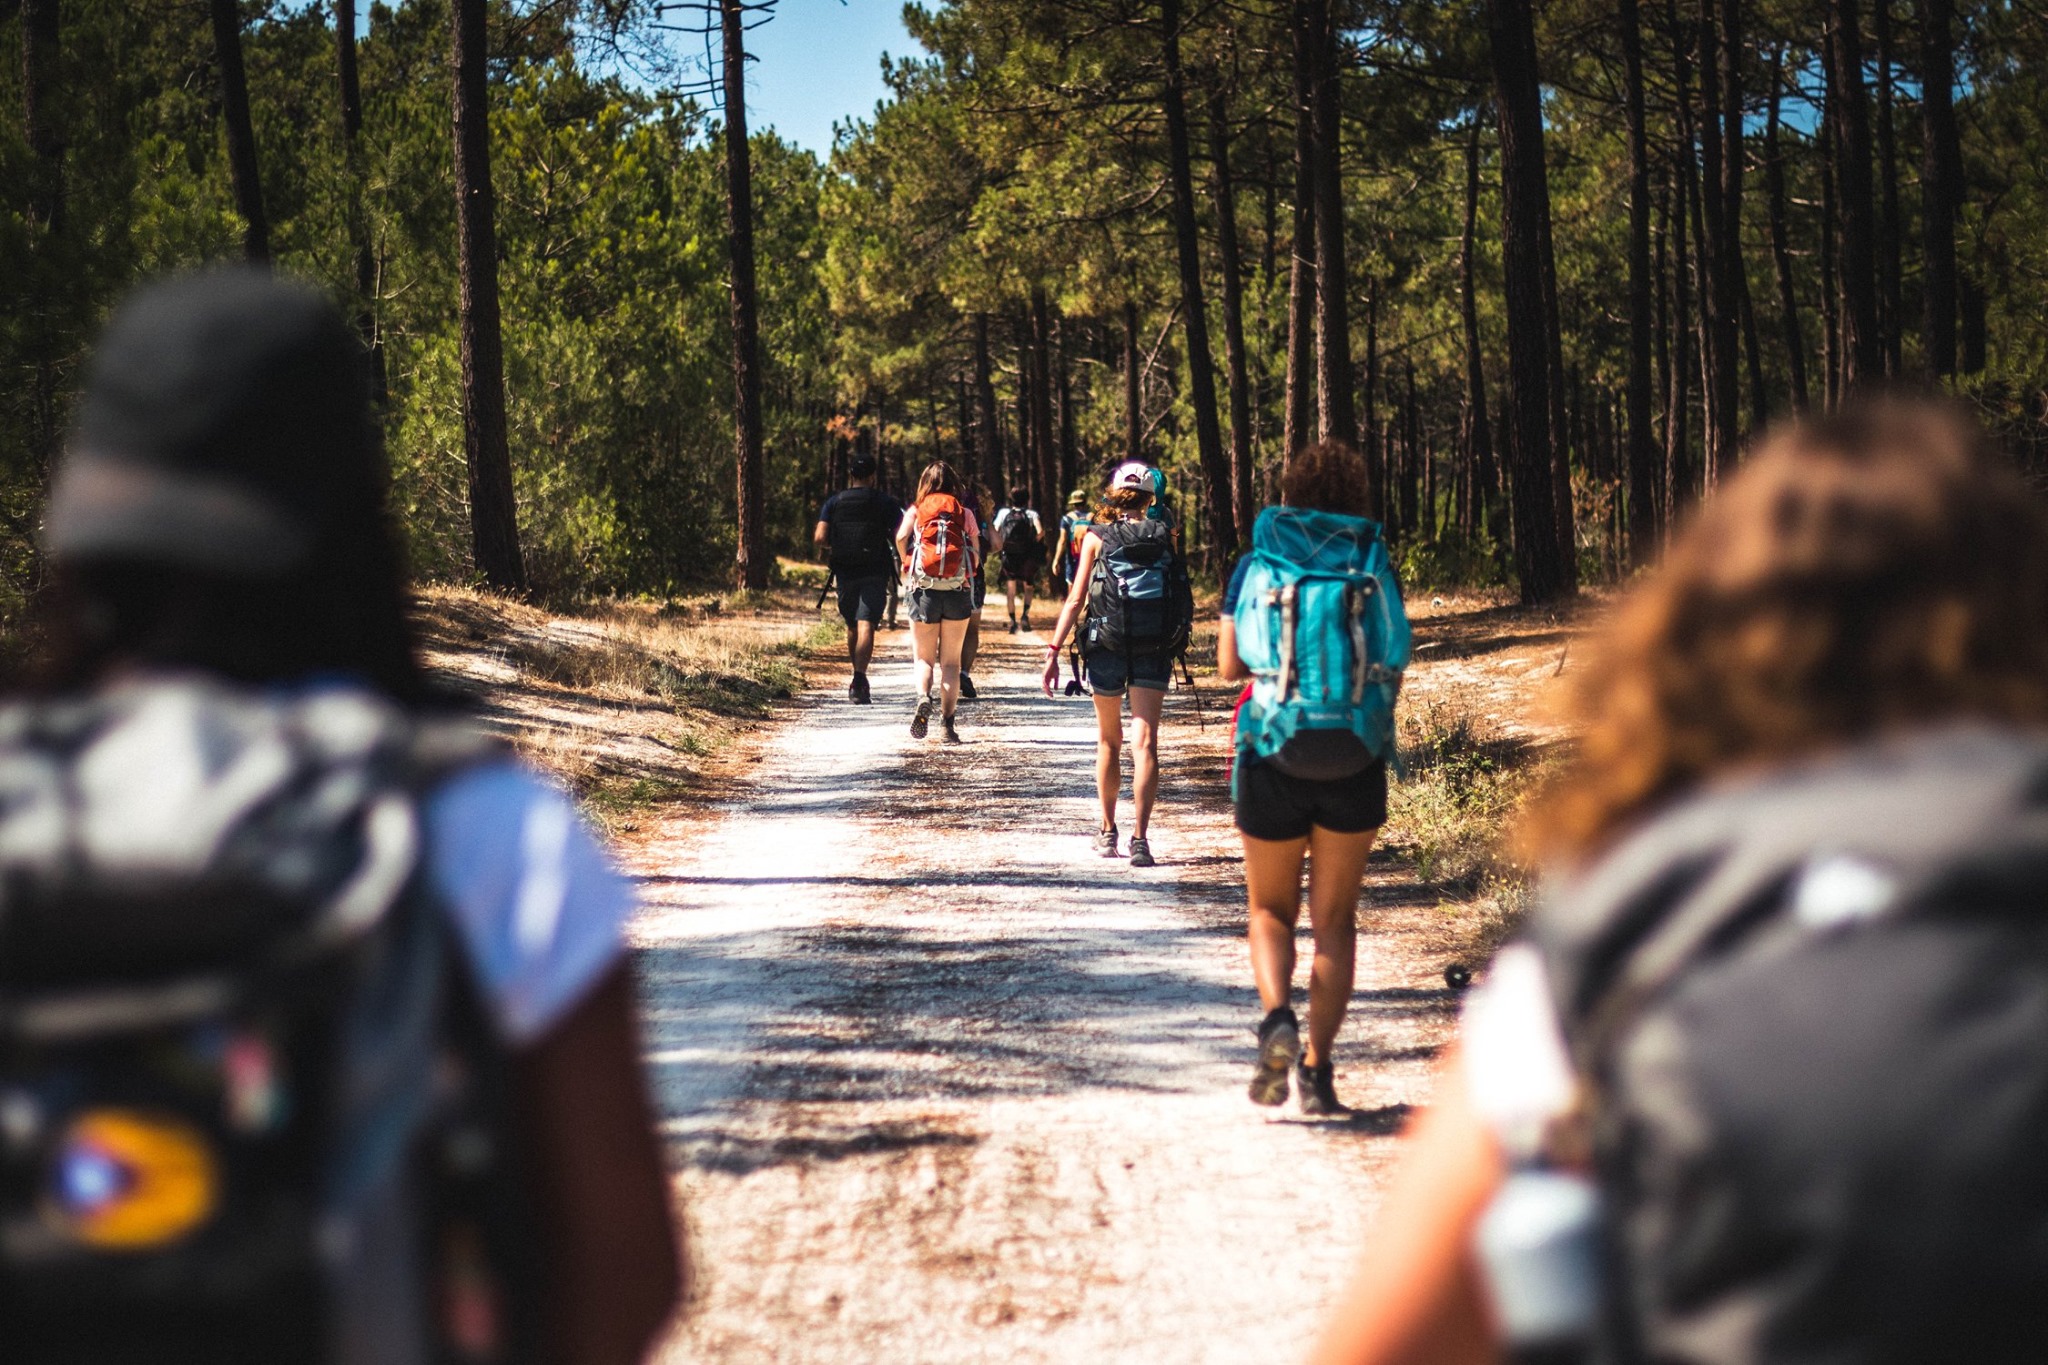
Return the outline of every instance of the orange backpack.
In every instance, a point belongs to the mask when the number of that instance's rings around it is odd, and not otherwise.
[[[957,498],[947,493],[931,493],[916,503],[915,523],[916,544],[913,551],[913,578],[920,582],[952,587],[963,586],[972,572],[969,550],[967,511]]]

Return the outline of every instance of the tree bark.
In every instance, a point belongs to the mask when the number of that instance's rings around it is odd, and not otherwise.
[[[1226,384],[1231,422],[1230,451],[1231,512],[1238,546],[1249,544],[1253,512],[1252,489],[1252,420],[1244,341],[1242,269],[1235,205],[1235,193],[1230,166],[1227,115],[1223,93],[1213,95],[1210,111],[1210,146],[1213,169],[1213,189],[1222,276],[1222,305],[1226,366]]]
[[[1764,166],[1767,213],[1780,313],[1781,343],[1785,352],[1793,410],[1804,413],[1810,404],[1803,333],[1800,320],[1789,233],[1781,129],[1783,47],[1774,50],[1770,70],[1771,90],[1767,107]]]
[[[486,0],[455,0],[451,7],[453,80],[452,89],[455,186],[457,205],[460,358],[474,565],[487,585],[504,592],[524,592],[527,582],[519,542],[507,430],[488,120]]]
[[[345,214],[353,261],[356,327],[369,356],[373,402],[381,411],[388,399],[387,369],[377,317],[377,280],[376,257],[365,202],[365,175],[361,145],[362,105],[357,57],[355,0],[335,0],[337,74],[344,147],[344,170],[347,181]]]
[[[1364,425],[1362,454],[1368,467],[1371,484],[1368,500],[1374,519],[1390,524],[1395,519],[1394,506],[1388,492],[1389,482],[1387,462],[1384,458],[1385,448],[1380,438],[1378,394],[1380,385],[1380,357],[1378,341],[1378,279],[1369,277],[1366,295]]]
[[[27,198],[31,226],[52,237],[63,232],[65,203],[63,163],[66,145],[56,106],[57,64],[61,45],[61,14],[59,0],[23,0],[21,8],[22,34],[22,89],[24,138],[33,158],[33,178]]]
[[[1652,336],[1653,328],[1650,263],[1651,187],[1639,0],[1619,0],[1619,25],[1624,64],[1625,98],[1630,171],[1629,288],[1629,364],[1627,386],[1627,476],[1629,491],[1629,539],[1632,563],[1642,565],[1653,557],[1656,538],[1654,484],[1657,470],[1652,428]]]
[[[1572,445],[1567,421],[1566,384],[1559,295],[1546,181],[1539,226],[1539,254],[1547,346],[1549,354],[1549,409],[1552,446],[1553,509],[1560,556],[1570,587],[1577,587],[1576,516],[1571,469]]]
[[[1293,53],[1293,90],[1295,141],[1295,190],[1289,284],[1288,344],[1283,427],[1283,463],[1307,442],[1313,422],[1314,394],[1314,299],[1317,271],[1314,106],[1316,52],[1313,25],[1314,0],[1290,0],[1289,19]]]
[[[1730,472],[1740,457],[1742,433],[1738,415],[1739,375],[1739,331],[1747,292],[1742,240],[1742,220],[1745,169],[1743,75],[1743,0],[1721,0],[1719,28],[1721,161],[1717,319],[1722,365],[1718,403],[1723,413],[1719,425],[1720,444],[1713,457],[1712,472],[1716,480]]]
[[[1051,345],[1052,326],[1049,301],[1043,287],[1033,287],[1031,303],[1031,330],[1033,374],[1032,396],[1034,425],[1037,441],[1031,480],[1037,507],[1050,508],[1057,500],[1057,439],[1053,421]]]
[[[1222,553],[1234,545],[1229,464],[1222,447],[1203,287],[1180,50],[1180,0],[1160,0],[1164,78],[1162,94],[1168,134],[1169,170],[1172,186],[1174,225],[1180,276],[1187,357],[1200,463],[1205,487],[1210,553]]]
[[[1314,96],[1316,236],[1318,244],[1317,293],[1318,429],[1322,438],[1337,440],[1356,447],[1358,435],[1349,344],[1348,297],[1341,161],[1340,84],[1337,26],[1329,0],[1315,0],[1316,74]]]
[[[1920,0],[1922,106],[1925,128],[1922,171],[1923,295],[1923,340],[1928,370],[1941,379],[1953,378],[1957,368],[1958,276],[1955,232],[1962,199],[1962,166],[1954,103],[1953,0]]]
[[[770,566],[765,540],[765,483],[750,152],[745,109],[745,28],[748,10],[743,0],[720,0],[722,37],[722,81],[725,110],[726,187],[733,375],[737,521],[735,583],[744,589],[766,588]]]
[[[1839,218],[1836,173],[1836,146],[1833,115],[1824,115],[1819,131],[1822,191],[1818,262],[1821,305],[1823,376],[1823,400],[1826,411],[1834,411],[1841,403],[1843,373],[1845,368],[1841,294],[1837,256],[1839,240]]]
[[[1515,558],[1522,600],[1533,605],[1571,595],[1572,577],[1559,552],[1552,482],[1552,433],[1549,419],[1550,355],[1543,288],[1542,223],[1548,200],[1539,84],[1530,0],[1486,0],[1500,140],[1506,320],[1511,382],[1512,494]]]
[[[1698,103],[1695,111],[1681,111],[1681,127],[1689,119],[1696,131],[1699,161],[1697,188],[1700,212],[1696,263],[1699,273],[1700,358],[1702,377],[1702,474],[1704,487],[1711,488],[1732,433],[1732,404],[1735,358],[1731,347],[1724,346],[1726,305],[1724,294],[1726,243],[1723,209],[1724,151],[1718,30],[1715,20],[1716,0],[1700,0],[1696,22]]]
[[[235,201],[244,223],[244,255],[251,261],[266,262],[271,254],[258,165],[257,148],[251,119],[241,40],[242,18],[237,0],[208,0],[221,91],[222,113]]]
[[[983,476],[993,480],[1002,480],[1005,472],[1004,444],[992,375],[988,316],[984,311],[973,314],[973,384],[976,408],[977,445],[984,462]]]
[[[1894,108],[1894,52],[1890,0],[1874,0],[1872,14],[1876,61],[1876,146],[1878,169],[1877,269],[1880,340],[1885,375],[1894,377],[1902,371],[1903,294],[1902,289],[1902,225]]]
[[[1074,424],[1074,404],[1068,342],[1069,320],[1063,315],[1055,319],[1052,356],[1055,379],[1053,397],[1056,411],[1055,452],[1055,481],[1044,506],[1048,511],[1062,506],[1064,493],[1075,477],[1077,460]]]
[[[1688,186],[1692,174],[1691,148],[1682,137],[1673,152],[1678,162],[1672,180],[1672,207],[1668,233],[1672,254],[1670,332],[1671,384],[1667,399],[1664,506],[1667,529],[1676,526],[1690,502],[1691,482],[1689,475],[1691,387],[1694,367],[1691,348],[1694,332],[1692,300],[1697,277],[1689,265]]]
[[[980,486],[983,476],[974,405],[970,391],[973,386],[968,377],[956,375],[956,394],[960,440],[962,473],[971,486]],[[835,479],[832,484],[835,489],[844,485]]]
[[[1834,126],[1840,225],[1840,259],[1844,364],[1842,381],[1847,388],[1878,378],[1883,372],[1883,351],[1877,304],[1875,221],[1871,163],[1872,147],[1868,103],[1863,80],[1863,55],[1858,0],[1830,0],[1829,66],[1830,105]]]
[[[1476,492],[1473,510],[1496,536],[1503,533],[1497,480],[1476,298],[1476,234],[1481,172],[1481,110],[1475,109],[1465,144],[1465,200],[1462,227],[1460,269],[1460,304],[1465,356],[1464,446]],[[1368,403],[1372,392],[1370,378],[1367,386]]]
[[[1124,305],[1124,356],[1125,460],[1137,460],[1142,456],[1143,426],[1141,380],[1141,349],[1138,331],[1138,310],[1135,301],[1127,299]]]

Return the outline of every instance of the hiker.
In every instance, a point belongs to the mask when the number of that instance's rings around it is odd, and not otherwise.
[[[420,1365],[439,1359],[638,1362],[678,1301],[682,1285],[665,1168],[640,1068],[635,990],[623,930],[634,903],[572,802],[430,693],[410,632],[399,551],[388,528],[362,351],[341,315],[315,291],[236,267],[142,288],[117,312],[93,358],[45,520],[47,665],[37,690],[0,708],[0,1128],[0,1359],[30,1365],[195,1365],[216,1360]]]
[[[1365,1261],[1315,1359],[1330,1363],[1517,1358],[1740,1362],[2024,1361],[2048,1351],[2048,1193],[2039,1152],[2048,1098],[2048,969],[2038,924],[2048,889],[2048,510],[1970,420],[1941,406],[1852,406],[1769,435],[1699,510],[1658,571],[1622,602],[1575,686],[1579,733],[1567,767],[1527,808],[1523,847],[1552,870],[1546,899],[1468,999],[1462,1036],[1410,1138]]]
[[[840,614],[846,626],[852,674],[848,695],[855,704],[868,704],[872,698],[867,672],[872,657],[876,627],[886,617],[895,564],[890,542],[905,510],[897,500],[876,486],[877,464],[871,455],[859,452],[849,462],[849,487],[829,497],[819,512],[813,542],[828,548],[830,569],[836,581]]]
[[[1193,607],[1186,571],[1166,524],[1146,516],[1154,495],[1147,467],[1132,461],[1114,471],[1104,502],[1112,521],[1090,528],[1084,535],[1075,578],[1047,646],[1042,687],[1049,698],[1059,680],[1062,651],[1070,634],[1079,629],[1085,673],[1093,694],[1098,727],[1097,784],[1102,819],[1095,846],[1101,857],[1120,857],[1116,816],[1121,774],[1122,710],[1127,692],[1132,716],[1134,823],[1128,850],[1131,867],[1146,868],[1156,865],[1149,843],[1149,826],[1158,784],[1158,728],[1174,662],[1186,651]]]
[[[949,464],[935,461],[922,472],[914,502],[903,518],[895,540],[911,585],[910,600],[918,699],[909,731],[914,738],[926,738],[933,709],[933,685],[936,680],[943,742],[960,744],[954,716],[960,695],[962,649],[975,608],[974,594],[975,568],[979,553],[979,524],[962,499],[962,484]]]
[[[1254,526],[1251,552],[1240,560],[1224,594],[1217,650],[1219,676],[1227,682],[1253,681],[1237,724],[1232,781],[1236,820],[1244,850],[1251,964],[1264,1015],[1257,1028],[1258,1056],[1249,1094],[1258,1105],[1279,1106],[1289,1097],[1290,1073],[1301,1112],[1322,1117],[1346,1112],[1335,1095],[1331,1048],[1349,1005],[1355,970],[1358,898],[1369,854],[1387,811],[1386,759],[1393,747],[1393,708],[1409,653],[1409,628],[1379,526],[1366,518],[1370,474],[1363,458],[1343,443],[1325,442],[1299,450],[1281,474],[1282,506],[1262,510]],[[1303,862],[1307,861],[1314,954],[1309,980],[1309,1030],[1305,1046],[1291,1002]]]
[[[1011,489],[1011,505],[998,512],[992,526],[992,548],[999,556],[1005,586],[1009,633],[1016,633],[1021,629],[1031,631],[1030,609],[1035,583],[1044,566],[1046,549],[1043,526],[1037,512],[1025,506],[1030,496],[1027,489],[1019,487]]]
[[[1063,595],[1068,590],[1075,577],[1084,531],[1095,522],[1089,510],[1088,494],[1085,490],[1075,489],[1069,494],[1066,513],[1062,516],[1051,556],[1055,584]]]

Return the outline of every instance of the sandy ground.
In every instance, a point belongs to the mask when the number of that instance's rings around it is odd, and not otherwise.
[[[1359,997],[1336,1053],[1339,1092],[1358,1112],[1336,1123],[1274,1116],[1244,1099],[1257,1008],[1242,944],[1241,882],[1225,792],[1221,696],[1206,688],[1207,731],[1185,692],[1170,697],[1156,870],[1093,857],[1092,716],[1086,699],[1046,701],[1036,689],[1039,637],[1005,635],[993,604],[977,702],[962,707],[962,747],[909,738],[908,633],[884,635],[869,709],[844,702],[844,673],[822,681],[767,740],[732,806],[717,820],[680,816],[631,848],[648,904],[634,930],[647,992],[650,1059],[699,1277],[695,1300],[662,1359],[784,1362],[1285,1361],[1303,1354],[1360,1247],[1399,1123],[1429,1092],[1429,1061],[1453,1024],[1433,905],[1395,865],[1377,862],[1365,892]]]

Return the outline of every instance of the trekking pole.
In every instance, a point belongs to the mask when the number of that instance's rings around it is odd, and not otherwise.
[[[836,572],[828,570],[828,575],[819,595],[815,610],[822,612],[836,580]]]
[[[1193,700],[1198,720],[1198,731],[1206,732],[1206,719],[1199,692],[1193,680],[1191,673],[1184,656],[1179,661],[1184,683]]]

